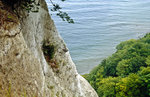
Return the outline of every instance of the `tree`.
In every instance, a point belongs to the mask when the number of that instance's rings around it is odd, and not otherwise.
[[[73,19],[71,19],[71,17],[65,12],[61,11],[62,8],[57,4],[54,4],[52,0],[50,0],[50,1],[53,6],[54,7],[50,10],[54,12],[56,11],[57,12],[56,15],[60,17],[63,21],[67,21],[69,23],[74,23]],[[66,0],[62,0],[60,1],[64,1]]]
[[[117,87],[115,88],[117,88],[117,92],[116,97],[144,97],[143,94],[140,93],[140,88],[141,88],[140,84],[143,82],[141,81],[139,76],[135,74],[130,74],[129,76],[121,79],[119,83],[117,83]]]
[[[97,91],[100,97],[116,97],[116,85],[119,81],[119,77],[107,77],[109,78],[105,78],[101,80],[98,84],[99,86]]]
[[[137,40],[130,40],[120,43],[117,47],[117,51],[111,56],[101,62],[101,64],[94,68],[91,73],[85,76],[88,76],[88,80],[93,87],[97,92],[100,97],[150,97],[150,33],[144,36],[144,37]]]
[[[122,60],[118,63],[116,70],[117,70],[117,75],[122,76],[127,75],[129,72],[129,59],[124,60],[126,59],[124,59]]]
[[[150,65],[150,54],[146,59],[146,63],[149,67]]]
[[[138,75],[140,76],[140,80],[143,82],[139,85],[141,85],[141,89],[140,93],[144,95],[144,97],[150,97],[150,67],[145,67],[141,68],[141,69],[138,73]]]
[[[39,10],[40,3],[35,1],[36,0],[2,0],[2,2],[6,4],[12,8],[12,10],[16,11],[15,10],[19,7],[21,7],[21,8],[26,10],[28,13],[31,12],[38,12]],[[71,18],[66,12],[61,11],[62,8],[57,4],[54,4],[52,0],[50,0],[51,3],[53,7],[51,10],[51,11],[55,12],[53,11],[57,12],[56,15],[60,17],[63,21],[67,21],[69,23],[74,23],[74,20],[72,19]],[[61,0],[62,2],[66,0]]]

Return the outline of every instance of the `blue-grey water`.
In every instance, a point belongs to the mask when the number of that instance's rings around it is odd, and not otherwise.
[[[145,33],[150,32],[150,0],[66,0],[65,2],[61,2],[61,0],[52,0],[56,3],[60,4],[60,5],[63,9],[63,11],[65,11],[74,19],[75,23],[76,24],[69,24],[65,22],[64,22],[58,17],[51,12],[49,13],[53,14],[52,17],[55,23],[58,30],[65,41],[70,51],[72,58],[76,65],[78,72],[81,74],[87,73],[93,68],[97,65],[105,58],[109,56],[116,51],[115,50],[116,45],[123,41],[130,39],[135,38],[135,39],[144,35]],[[51,5],[49,1],[47,0],[48,5],[50,10],[51,6]]]

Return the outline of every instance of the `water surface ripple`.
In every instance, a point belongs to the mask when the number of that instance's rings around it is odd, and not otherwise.
[[[66,1],[62,3],[61,0],[55,0],[53,1],[61,5],[63,9],[63,11],[69,12],[67,13],[74,19],[75,23],[76,24],[70,24],[63,22],[60,18],[53,15],[52,16],[55,22],[57,28],[61,35],[65,41],[70,51],[72,57],[77,67],[78,72],[81,74],[88,73],[91,69],[97,65],[105,58],[109,56],[114,52],[115,52],[115,46],[121,42],[132,38],[136,38],[140,37],[145,34],[143,33],[150,32],[150,0],[66,0]],[[51,6],[51,5],[49,1],[47,0],[48,5],[50,10]]]

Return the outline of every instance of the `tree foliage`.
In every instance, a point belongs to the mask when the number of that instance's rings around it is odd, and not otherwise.
[[[36,2],[36,0],[3,0],[1,1],[10,6],[12,6],[10,7],[14,10],[19,7],[21,7],[21,8],[26,10],[28,13],[33,12],[39,12],[39,8],[40,4],[39,2]],[[63,21],[67,21],[69,23],[74,23],[74,20],[65,12],[61,11],[62,8],[58,5],[60,4],[56,4],[52,2],[54,1],[50,0],[51,3],[53,7],[51,10],[53,12],[57,12],[56,15],[60,17]],[[66,0],[61,0],[63,2]]]
[[[60,4],[54,4],[52,0],[50,0],[52,5],[53,5],[53,9],[52,7],[51,11],[56,12],[57,12],[56,15],[60,17],[63,21],[67,21],[69,23],[74,23],[74,20],[72,19],[71,18],[66,12],[61,11],[62,8],[58,5]],[[60,1],[64,1],[66,0],[62,0]]]
[[[85,77],[97,92],[100,97],[150,97],[150,34],[148,34],[144,36],[144,37],[137,40],[133,39],[120,43],[116,48],[117,50],[113,55],[105,59],[96,67],[88,74],[87,73]]]

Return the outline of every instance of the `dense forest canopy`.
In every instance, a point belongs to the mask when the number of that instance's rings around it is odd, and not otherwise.
[[[89,82],[97,92],[100,97],[150,97],[150,34],[148,34],[144,36],[144,37],[137,40],[133,39],[120,43],[116,48],[117,50],[113,55],[104,60],[88,74],[83,75]]]

